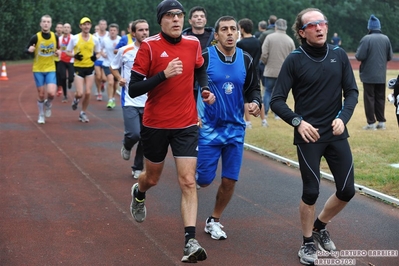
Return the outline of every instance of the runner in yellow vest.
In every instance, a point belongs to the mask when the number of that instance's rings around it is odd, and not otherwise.
[[[100,51],[100,45],[98,39],[90,33],[91,25],[92,27],[91,20],[87,17],[83,17],[80,22],[81,33],[74,35],[67,46],[66,53],[70,56],[74,56],[75,60],[74,59],[75,76],[74,80],[76,91],[72,106],[73,111],[77,109],[79,101],[83,96],[82,105],[82,109],[79,116],[79,120],[82,122],[89,122],[86,113],[89,104],[92,87],[94,83],[94,64]]]
[[[43,15],[40,22],[41,31],[32,36],[26,48],[25,52],[34,54],[33,69],[33,73],[38,93],[37,103],[39,111],[38,124],[45,124],[45,117],[50,117],[51,113],[52,101],[56,92],[57,87],[56,74],[55,59],[58,58],[59,53],[58,48],[58,40],[53,32],[50,31],[52,24],[52,18],[48,15]],[[47,99],[45,99],[46,91],[47,89]]]

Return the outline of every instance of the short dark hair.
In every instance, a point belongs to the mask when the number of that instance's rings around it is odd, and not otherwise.
[[[133,21],[131,25],[131,30],[132,32],[136,32],[136,25],[140,23],[145,23],[149,24],[148,23],[145,19],[138,19],[134,21]]]
[[[216,22],[215,25],[214,29],[215,27],[215,32],[218,32],[220,26],[220,22],[223,21],[230,21],[232,20],[236,22],[236,26],[238,27],[238,23],[237,23],[235,18],[232,16],[224,16],[220,17]]]
[[[278,18],[274,15],[270,15],[269,20],[268,18],[269,26],[271,24],[275,24],[275,23],[277,19]]]
[[[189,19],[191,19],[194,12],[199,11],[200,11],[204,12],[205,16],[205,18],[207,17],[207,13],[204,7],[198,6],[194,6],[196,7],[191,8],[189,12]]]
[[[109,26],[109,28],[117,28],[119,31],[119,25],[115,23],[111,23]]]
[[[248,19],[249,18],[246,18],[239,20],[238,23],[241,29],[243,29],[245,33],[252,33],[253,29],[253,24],[252,20]]]

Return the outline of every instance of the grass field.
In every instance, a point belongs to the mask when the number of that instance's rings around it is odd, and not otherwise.
[[[386,106],[385,113],[387,121],[387,130],[366,131],[361,128],[367,123],[364,112],[363,97],[363,88],[359,78],[359,72],[354,70],[359,90],[359,100],[353,116],[347,126],[349,131],[350,136],[349,140],[353,154],[355,166],[355,182],[386,194],[399,198],[399,168],[394,168],[389,164],[399,164],[399,130],[396,119],[394,106],[387,101]],[[261,127],[261,120],[257,118],[251,117],[253,128],[247,130],[246,139],[246,143],[250,144],[274,153],[292,160],[297,161],[296,149],[293,143],[293,128],[281,120],[275,120],[269,112],[269,128]],[[387,75],[387,80],[395,77],[399,74],[399,70],[388,70]],[[320,170],[330,174],[327,164],[323,158]],[[293,105],[293,99],[291,94],[287,103],[292,107]],[[393,91],[386,89],[387,95]]]

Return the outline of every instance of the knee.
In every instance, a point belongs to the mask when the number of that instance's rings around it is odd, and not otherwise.
[[[309,190],[311,189],[305,190],[304,188],[302,196],[302,201],[308,205],[314,205],[316,202],[319,195],[319,191],[316,189]]]
[[[336,197],[340,200],[347,202],[348,202],[353,198],[355,194],[355,190],[354,186],[350,186],[352,187],[345,187],[343,190],[339,191],[336,192]]]
[[[133,145],[137,143],[140,139],[140,132],[136,132],[130,131],[126,133],[126,138],[130,140],[133,144],[134,143]]]

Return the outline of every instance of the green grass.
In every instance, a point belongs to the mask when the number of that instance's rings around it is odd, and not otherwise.
[[[393,105],[387,102],[385,112],[387,123],[387,130],[366,131],[361,128],[366,124],[364,112],[363,97],[363,88],[359,78],[359,74],[356,69],[354,72],[357,80],[359,91],[359,101],[351,120],[347,125],[350,136],[349,140],[354,158],[355,170],[355,182],[360,185],[363,185],[383,193],[399,198],[399,169],[391,167],[390,164],[399,163],[399,129],[397,123]],[[296,149],[293,143],[293,128],[281,120],[275,120],[269,112],[268,128],[261,127],[261,120],[253,117],[250,117],[254,128],[247,130],[246,139],[246,143],[250,144],[274,153],[292,160],[297,161]],[[387,81],[391,78],[395,77],[399,74],[399,70],[388,70],[387,75]],[[321,164],[321,171],[331,174],[324,159]],[[287,103],[292,107],[294,102],[290,94]],[[392,92],[392,90],[386,89],[387,94]]]

